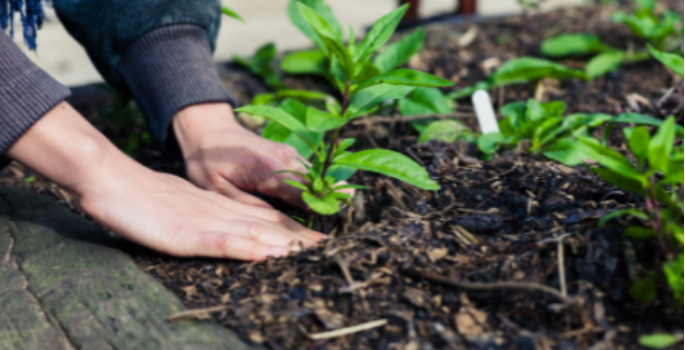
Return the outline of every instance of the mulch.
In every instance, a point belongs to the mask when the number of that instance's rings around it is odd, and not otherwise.
[[[316,218],[314,227],[332,237],[313,248],[285,258],[256,262],[207,259],[176,259],[137,247],[129,248],[139,265],[179,296],[187,307],[198,310],[179,316],[212,320],[234,330],[247,341],[274,349],[578,349],[634,349],[640,335],[656,332],[682,332],[684,313],[664,296],[648,304],[637,303],[626,293],[631,284],[653,268],[655,248],[651,242],[624,238],[621,233],[632,222],[615,220],[600,229],[597,224],[599,218],[615,209],[644,206],[640,197],[609,185],[584,166],[572,168],[512,150],[484,163],[472,144],[435,142],[418,144],[410,126],[392,117],[392,123],[374,121],[344,129],[345,137],[357,137],[357,150],[377,145],[399,151],[420,162],[441,185],[439,192],[422,191],[392,179],[363,172],[350,180],[373,188],[356,194],[353,207],[335,216]],[[607,9],[564,9],[528,18],[506,18],[476,23],[435,24],[427,27],[427,47],[407,65],[457,82],[456,90],[486,78],[490,66],[521,55],[538,56],[541,39],[564,32],[593,32],[617,48],[638,44],[625,29],[609,21]],[[598,113],[638,112],[662,118],[672,114],[683,124],[683,80],[652,60],[622,66],[619,71],[589,82],[544,80],[539,84],[524,84],[492,90],[496,106],[537,96],[544,100],[566,100],[569,112]],[[240,105],[247,103],[255,94],[268,91],[259,79],[228,64],[221,69],[221,77]],[[68,195],[43,183],[41,178],[26,184],[27,170],[15,165],[0,175],[0,180],[47,191],[69,203]],[[182,164],[162,157],[158,149],[142,151],[137,158],[154,169],[182,173]],[[310,89],[326,85],[316,77],[285,77],[287,86]],[[457,109],[467,126],[476,126],[469,100],[458,101]],[[610,142],[617,150],[626,149],[620,132],[615,132]],[[667,1],[659,4],[683,13],[683,2]],[[467,46],[459,39],[471,29],[478,32]],[[346,335],[332,334],[357,326],[369,329]],[[306,216],[274,200],[275,205],[292,215]],[[582,67],[582,59],[561,60],[569,66]]]

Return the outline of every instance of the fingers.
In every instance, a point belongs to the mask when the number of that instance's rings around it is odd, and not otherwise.
[[[297,250],[299,246],[293,238],[293,233],[274,223],[266,222],[242,221],[220,222],[209,223],[210,228],[199,233],[187,232],[179,232],[169,243],[171,248],[167,249],[170,254],[182,256],[201,256],[247,260],[262,260],[269,256],[286,256],[293,250]]]
[[[272,245],[234,235],[229,234],[225,232],[212,232],[210,231],[191,236],[186,241],[187,250],[188,254],[181,254],[184,256],[197,256],[223,258],[227,258],[250,261],[263,260],[270,256],[280,257],[287,256],[290,252],[290,248],[286,246]]]
[[[221,185],[217,186],[216,191],[221,194],[238,202],[251,206],[258,207],[266,209],[273,209],[273,207],[266,202],[239,189],[228,181],[224,181]]]
[[[327,237],[324,234],[314,231],[305,227],[296,221],[284,214],[278,211],[246,206],[238,207],[237,206],[233,208],[236,212],[240,212],[255,218],[268,221],[282,226],[292,232],[296,233],[305,245],[309,245],[309,243],[315,243]]]

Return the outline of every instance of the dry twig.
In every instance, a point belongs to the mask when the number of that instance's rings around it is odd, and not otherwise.
[[[172,322],[180,320],[189,319],[208,319],[210,313],[218,312],[226,310],[229,307],[226,305],[220,305],[206,308],[189,310],[183,311],[170,316],[167,319],[168,322]]]
[[[387,319],[378,320],[365,323],[332,331],[313,334],[309,334],[304,332],[307,337],[312,340],[316,340],[329,339],[347,335],[383,326],[388,323]]]
[[[411,271],[410,273],[430,281],[455,287],[459,289],[476,291],[489,290],[512,289],[536,291],[545,293],[550,295],[562,302],[568,304],[576,304],[578,301],[564,295],[557,290],[548,286],[540,284],[527,282],[514,282],[506,281],[489,283],[469,282],[463,282],[437,275],[423,273],[416,271]]]

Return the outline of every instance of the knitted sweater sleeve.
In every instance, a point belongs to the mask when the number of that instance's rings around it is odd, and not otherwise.
[[[60,84],[30,61],[4,32],[0,31],[0,169],[10,161],[1,156],[19,137],[39,119],[57,104],[70,96],[70,90]]]
[[[220,80],[212,59],[212,52],[220,24],[221,9],[219,0],[141,0],[131,1],[109,0],[53,0],[54,6],[60,19],[69,32],[83,45],[96,67],[108,83],[120,90],[130,94],[136,100],[145,118],[152,137],[159,142],[166,140],[171,119],[180,110],[190,105],[209,102],[226,102],[234,105],[233,100],[224,87]]]

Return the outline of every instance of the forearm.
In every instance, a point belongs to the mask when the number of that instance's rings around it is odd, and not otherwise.
[[[108,166],[125,158],[109,141],[74,110],[68,103],[62,102],[52,109],[25,132],[7,151],[7,156],[19,162],[74,192],[77,196],[81,196],[88,189],[98,188],[98,182],[102,182]]]

